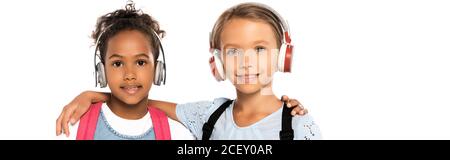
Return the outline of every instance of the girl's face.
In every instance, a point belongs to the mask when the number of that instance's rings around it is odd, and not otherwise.
[[[154,74],[154,61],[151,53],[152,49],[148,39],[145,35],[138,31],[134,30],[128,30],[126,31],[121,31],[111,38],[109,39],[108,43],[107,52],[105,58],[105,66],[107,81],[112,94],[123,102],[130,105],[136,104],[142,100],[148,98],[148,93],[151,87]]]
[[[238,18],[234,18],[226,23],[221,34],[221,49],[223,52],[222,59],[224,63],[227,78],[233,83],[238,91],[249,94],[251,93],[255,93],[266,87],[271,85],[273,75],[276,70],[276,62],[278,53],[277,40],[275,36],[275,32],[269,24],[263,21],[257,20]]]

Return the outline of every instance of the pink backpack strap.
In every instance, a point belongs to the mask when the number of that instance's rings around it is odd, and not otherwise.
[[[87,112],[81,117],[80,122],[78,128],[76,140],[93,140],[96,128],[100,110],[101,110],[102,102],[97,102],[99,103],[92,104],[89,108],[88,112]]]
[[[168,118],[165,113],[160,110],[157,109],[149,106],[148,109],[150,113],[154,129],[156,140],[170,140],[171,138],[170,130],[168,120]]]

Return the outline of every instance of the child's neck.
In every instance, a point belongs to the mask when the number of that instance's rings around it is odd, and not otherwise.
[[[148,112],[148,99],[144,98],[136,104],[131,105],[127,104],[111,94],[110,100],[106,102],[108,106],[111,110],[113,113],[122,118],[127,119],[134,120],[139,119],[145,116]]]
[[[271,88],[265,88],[264,94],[260,91],[250,94],[237,91],[237,97],[234,105],[233,111],[234,119],[235,123],[239,126],[247,126],[253,124],[278,110],[282,106],[282,102],[274,95]]]

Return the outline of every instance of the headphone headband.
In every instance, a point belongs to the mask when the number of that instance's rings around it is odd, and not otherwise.
[[[271,14],[272,13],[275,18],[274,20],[280,25],[282,30],[282,34],[283,38],[282,39],[282,43],[290,44],[291,43],[290,34],[290,30],[288,22],[284,19],[282,17],[279,13],[267,5],[261,3],[252,2],[246,4],[251,4],[269,10]],[[218,49],[217,46],[213,46],[213,44],[216,45],[218,44],[214,44],[213,35],[213,33],[217,27],[218,23],[214,24],[212,31],[211,31],[209,36],[210,44],[210,49]],[[237,5],[230,8],[235,8],[235,7],[240,5],[241,4]]]

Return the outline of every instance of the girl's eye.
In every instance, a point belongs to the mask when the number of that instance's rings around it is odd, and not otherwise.
[[[233,56],[234,56],[238,55],[240,51],[237,49],[235,48],[231,48],[226,50],[226,55]]]
[[[148,63],[144,60],[138,60],[137,63],[138,66],[143,66]]]
[[[266,48],[261,46],[258,46],[254,49],[258,52],[256,53],[262,53],[266,51]]]
[[[113,67],[119,67],[123,66],[123,63],[120,61],[116,61],[112,63]]]

